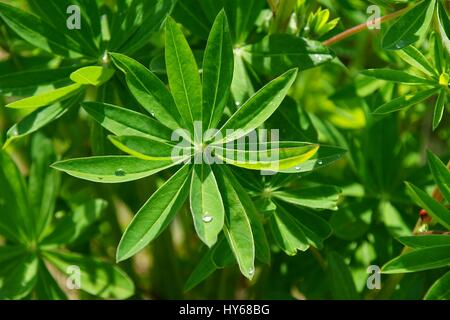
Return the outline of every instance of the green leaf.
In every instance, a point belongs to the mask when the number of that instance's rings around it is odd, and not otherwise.
[[[434,179],[437,184],[440,191],[448,203],[450,203],[450,172],[446,165],[435,155],[430,151],[428,151],[428,163],[432,174]]]
[[[229,181],[233,187],[236,193],[239,197],[239,201],[244,205],[242,206],[246,209],[246,213],[250,221],[251,226],[253,235],[254,243],[255,241],[256,258],[263,262],[263,263],[270,264],[270,250],[267,238],[265,233],[264,228],[262,221],[263,220],[250,197],[247,189],[243,187],[231,170],[226,166],[222,166],[222,171],[225,172]]]
[[[298,165],[279,171],[285,173],[297,173],[306,172],[318,169],[323,168],[338,160],[342,158],[346,152],[346,150],[338,147],[334,147],[325,145],[321,145],[317,151],[313,156],[313,157]],[[304,144],[300,142],[290,142],[285,144],[292,146]]]
[[[417,249],[411,252],[399,256],[386,263],[382,268],[382,273],[403,273],[414,272],[438,268],[445,267],[450,265],[450,245],[445,246],[439,246]]]
[[[21,71],[0,76],[0,94],[19,93],[18,96],[23,91],[30,89],[34,89],[44,85],[61,82],[69,79],[70,74],[78,68],[74,67],[60,67],[56,69],[45,69]]]
[[[190,168],[189,165],[185,165],[178,171],[157,190],[140,209],[131,222],[122,236],[117,251],[117,262],[122,261],[131,257],[141,250],[161,233],[171,222],[187,198],[189,187]]]
[[[55,204],[59,189],[59,173],[49,167],[56,159],[53,147],[52,141],[41,134],[33,135],[31,151],[32,162],[28,184],[28,189],[29,201],[31,210],[29,212],[34,222],[35,235],[39,237],[48,225],[54,212]]]
[[[67,99],[79,93],[83,86],[79,84],[73,84],[68,86],[60,88],[44,93],[34,96],[17,101],[9,104],[5,107],[14,108],[37,108],[47,106],[55,103],[59,101]]]
[[[166,25],[166,43],[165,52],[167,72],[170,88],[179,112],[185,123],[189,125],[192,133],[194,121],[202,121],[202,89],[197,65],[193,54],[182,32],[175,22],[172,18],[168,18]]]
[[[202,258],[190,275],[186,282],[184,286],[184,291],[186,292],[191,290],[206,279],[217,270],[217,266],[214,263],[212,258],[214,253],[213,249],[208,249],[206,253]]]
[[[27,243],[33,239],[34,234],[33,221],[29,212],[29,206],[24,179],[15,164],[5,152],[0,152],[0,225],[0,233],[8,239],[23,243]]]
[[[438,222],[448,229],[450,229],[450,211],[441,204],[431,197],[425,192],[421,190],[415,186],[407,182],[406,181],[406,186],[412,197],[415,202],[421,207],[426,210],[429,215]]]
[[[101,260],[83,256],[72,253],[50,252],[48,250],[45,254],[45,258],[61,271],[69,276],[71,275],[69,266],[78,266],[80,273],[80,280],[81,290],[93,295],[106,299],[127,299],[133,295],[135,289],[133,281],[119,268]]]
[[[295,67],[304,70],[319,66],[332,60],[335,56],[333,52],[326,46],[317,41],[310,40],[292,35],[288,34],[272,34],[262,39],[261,41],[254,44],[245,46],[238,50],[236,54],[241,54],[244,59],[255,68],[262,71],[266,74],[273,75],[279,74],[289,69]]]
[[[432,285],[426,294],[424,298],[426,300],[450,300],[450,271],[449,271]]]
[[[185,292],[190,290],[199,284],[211,275],[216,270],[222,268],[229,265],[235,261],[233,254],[227,242],[225,237],[221,236],[212,249],[208,249],[187,280],[184,287]]]
[[[443,43],[449,53],[450,53],[450,20],[446,12],[445,8],[440,1],[439,3],[438,1],[437,10],[437,14],[439,29],[442,40]]]
[[[414,94],[409,94],[399,97],[388,102],[379,107],[373,111],[373,114],[385,114],[390,113],[404,109],[405,109],[424,100],[425,100],[437,93],[441,89],[437,88],[428,89]]]
[[[401,59],[402,59],[407,63],[413,67],[417,69],[430,76],[438,76],[438,73],[428,60],[419,50],[412,46],[409,46],[397,52]]]
[[[297,254],[297,250],[306,251],[310,246],[308,241],[301,227],[295,219],[286,211],[282,208],[278,207],[276,211],[270,216],[270,226],[274,237],[276,242],[281,249],[287,254],[292,256]]]
[[[65,300],[68,298],[56,282],[55,280],[48,270],[43,261],[39,261],[38,273],[37,278],[36,286],[35,288],[36,298],[40,300]]]
[[[21,257],[3,265],[0,271],[0,299],[8,299],[17,300],[26,297],[31,291],[35,285],[37,278],[38,264],[38,260],[35,254],[30,254]]]
[[[444,110],[447,100],[447,98],[446,89],[441,89],[439,93],[438,98],[435,105],[433,119],[433,130],[436,130],[440,123],[442,119]]]
[[[225,12],[222,10],[218,15],[214,23],[206,46],[203,64],[203,106],[202,110],[203,128],[205,130],[209,128],[215,128],[222,116],[229,95],[233,74],[233,51],[230,32]]]
[[[248,213],[249,209],[243,201],[242,195],[234,188],[231,173],[218,165],[216,176],[221,193],[225,210],[225,223],[223,228],[225,235],[237,261],[242,274],[249,279],[253,278],[255,271],[254,263],[255,257],[255,247],[253,234],[251,224]]]
[[[434,85],[437,83],[434,81],[418,77],[402,71],[387,69],[369,69],[361,72],[364,75],[372,77],[377,79],[395,82],[399,83],[403,83],[412,85],[417,84],[417,85],[422,84]]]
[[[257,0],[250,0],[246,1],[236,0],[227,0],[222,2],[225,8],[227,15],[229,19],[234,42],[237,45],[241,45],[245,43],[251,32],[255,26],[258,17],[261,13],[265,6],[265,1]]]
[[[77,95],[66,101],[62,102],[58,102],[49,106],[45,108],[40,108],[34,111],[28,115],[18,123],[17,123],[10,128],[7,133],[7,138],[8,138],[3,147],[4,149],[12,142],[17,139],[28,135],[42,128],[51,122],[58,119],[62,116],[72,107],[77,104],[80,98],[80,95]]]
[[[119,51],[129,55],[144,47],[148,43],[142,40],[148,38],[148,35],[159,30],[166,20],[172,11],[174,6],[177,1],[175,0],[156,0],[158,1],[143,2],[144,8],[140,10],[140,11],[145,13],[137,31],[134,33],[129,33],[126,28],[124,30],[127,35],[133,35],[120,47]],[[137,2],[139,6],[142,3]],[[144,6],[150,6],[148,8]],[[132,11],[130,15],[133,15]]]
[[[278,107],[286,95],[297,76],[297,69],[291,69],[277,78],[267,84],[241,106],[229,119],[220,130],[220,134],[224,137],[221,142],[227,142],[232,141],[244,136],[258,127],[266,120],[267,120]],[[228,129],[233,129],[233,133],[226,135]]]
[[[64,245],[70,244],[78,240],[101,216],[104,210],[107,206],[107,201],[100,199],[92,199],[81,205],[76,207],[73,212],[66,215],[60,220],[57,222],[53,231],[41,241],[41,245],[55,244]]]
[[[96,102],[84,102],[82,105],[86,112],[105,128],[114,134],[120,136],[130,135],[146,137],[163,141],[170,141],[171,139],[172,130],[171,130],[152,118],[140,113],[124,108],[109,104]]]
[[[328,255],[328,264],[327,268],[330,285],[331,292],[334,299],[345,300],[355,300],[359,299],[359,296],[355,286],[354,280],[350,269],[347,265],[344,260],[340,255],[335,252],[330,252]]]
[[[211,248],[216,243],[218,234],[222,231],[224,220],[224,208],[221,195],[213,172],[208,164],[195,164],[192,172],[192,176],[190,188],[190,207],[193,218],[195,229],[200,239]]]
[[[248,144],[242,148],[238,149],[232,148],[213,147],[214,153],[217,158],[222,160],[227,163],[235,166],[253,170],[265,170],[275,172],[291,168],[305,162],[312,157],[313,157],[319,148],[317,144],[279,142],[279,148],[273,148],[265,143],[257,144]]]
[[[98,156],[96,157],[91,157],[72,159],[56,162],[51,166],[55,169],[63,171],[75,177],[95,182],[110,183],[118,183],[136,180],[152,175],[158,172],[171,167],[177,164],[170,159],[166,160],[151,161],[139,159],[131,156]]]
[[[450,246],[450,236],[446,235],[418,235],[414,236],[401,237],[397,239],[406,246],[411,247],[409,248],[417,249],[438,246],[443,246],[445,245]]]
[[[188,158],[192,153],[191,147],[181,148],[174,144],[167,142],[163,142],[149,138],[140,136],[109,136],[110,141],[118,148],[123,151],[138,158],[146,160],[166,160],[173,159],[174,163],[179,160]]]
[[[90,66],[84,67],[79,69],[75,71],[70,75],[70,79],[76,83],[86,85],[100,86],[106,82],[114,75],[115,71],[109,68],[97,66]]]
[[[296,205],[318,209],[337,210],[337,204],[339,197],[340,190],[333,186],[327,186],[318,186],[306,188],[298,188],[293,190],[285,191],[277,191],[273,192],[273,196],[283,201]]]
[[[90,52],[86,52],[84,47],[63,33],[59,31],[41,19],[35,16],[23,11],[2,3],[0,5],[0,16],[6,23],[13,30],[21,37],[35,46],[49,52],[59,55],[72,58],[76,58],[84,54],[89,55]]]
[[[423,36],[428,29],[433,16],[433,14],[436,4],[436,0],[424,0],[399,18],[388,30],[384,36],[382,42],[383,48],[391,50],[399,50],[417,41],[421,37]]]
[[[160,79],[138,62],[124,55],[116,53],[109,53],[116,66],[126,74],[126,82],[131,92],[138,102],[143,106],[145,110],[151,114],[162,123],[169,128],[176,129],[183,127],[179,121],[180,116],[172,96],[167,89],[164,83]]]
[[[196,8],[200,5],[204,5],[205,1],[189,0],[185,0],[183,1],[177,1],[175,8],[172,15],[176,20],[180,22],[189,30],[194,34],[199,37],[203,39],[207,39],[209,32],[211,28],[211,24],[208,18],[202,10],[192,10],[192,8]]]
[[[96,1],[87,0],[90,4],[83,3],[83,0],[60,0],[56,1],[38,0],[26,0],[32,10],[38,14],[42,20],[46,22],[56,30],[66,31],[64,35],[78,45],[85,55],[96,57],[100,55],[99,49],[97,47],[95,41],[95,36],[88,19],[93,13],[97,13],[96,18],[100,20],[98,16],[98,9],[96,4],[92,5]],[[70,5],[77,5],[80,9],[81,21],[81,28],[69,30],[67,24],[71,15],[67,12]]]

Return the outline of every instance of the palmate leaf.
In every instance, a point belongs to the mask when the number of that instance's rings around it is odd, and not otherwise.
[[[120,69],[126,74],[126,78],[127,84],[132,94],[143,107],[146,110],[167,127],[175,130],[184,127],[180,121],[181,116],[176,106],[173,98],[162,81],[146,68],[136,61],[124,55],[116,53],[110,53],[114,63]]]
[[[450,245],[444,245],[442,246],[435,246],[417,249],[411,252],[399,256],[385,264],[382,268],[382,273],[403,273],[414,272],[438,268],[445,267],[450,265]]]
[[[35,234],[33,226],[35,225],[30,212],[29,204],[26,192],[26,187],[24,179],[13,161],[5,152],[0,152],[0,218],[0,233],[7,239],[25,244],[30,242],[34,238]],[[14,199],[14,201],[9,200]]]
[[[23,71],[0,76],[0,93],[4,94],[13,93],[20,93],[27,89],[34,89],[44,85],[66,81],[69,79],[71,73],[77,70],[77,67],[60,67],[56,69],[44,69]]]
[[[277,201],[275,210],[271,216],[271,228],[279,246],[284,251],[289,255],[295,255],[297,250],[306,251],[310,245],[320,249],[323,247],[323,241],[331,235],[332,231],[331,227],[326,221],[314,214],[307,211],[291,205],[281,205],[279,200]]]
[[[83,233],[100,218],[104,210],[107,206],[107,201],[100,199],[93,199],[75,208],[72,213],[69,213],[56,223],[55,227],[52,232],[45,237],[41,242],[42,246],[51,245],[70,244],[78,240]]]
[[[74,29],[64,33],[64,35],[79,45],[82,49],[84,54],[93,57],[100,56],[100,51],[95,40],[95,32],[91,27],[90,21],[87,18],[93,15],[100,21],[98,14],[98,9],[95,1],[59,0],[57,2],[53,1],[39,0],[27,0],[30,7],[44,21],[48,23],[57,30],[67,30],[67,21],[69,16],[66,10],[72,5],[78,5],[80,9],[80,14],[82,18],[80,29]],[[99,34],[97,29],[97,37]]]
[[[115,71],[112,69],[96,66],[90,66],[84,67],[79,69],[75,71],[70,75],[70,79],[76,83],[86,85],[100,86],[106,82],[114,75]]]
[[[68,86],[60,88],[44,93],[34,96],[17,101],[10,103],[5,107],[14,108],[35,108],[44,107],[55,103],[69,98],[79,93],[83,89],[83,85],[79,84],[73,84]]]
[[[215,143],[232,141],[244,136],[258,127],[266,120],[267,120],[278,107],[286,95],[289,89],[296,78],[297,74],[297,69],[291,69],[270,82],[257,92],[238,109],[228,120],[222,127],[219,132],[223,138]],[[233,129],[233,133],[227,135],[227,130]]]
[[[254,44],[245,46],[239,49],[243,58],[254,67],[262,71],[267,74],[279,74],[291,68],[295,67],[304,70],[319,66],[332,60],[335,56],[333,52],[327,47],[316,41],[306,39],[287,34],[273,34]]]
[[[81,94],[78,94],[66,101],[58,102],[49,106],[45,108],[40,108],[34,111],[28,115],[19,122],[15,124],[8,130],[7,135],[7,140],[3,146],[5,149],[10,143],[19,138],[30,134],[40,129],[51,122],[58,119],[66,113],[72,107],[78,104],[78,103],[81,98]]]
[[[428,161],[429,167],[434,179],[437,184],[440,191],[447,202],[450,203],[450,171],[439,158],[430,151],[428,151]]]
[[[149,138],[140,136],[109,136],[110,141],[118,148],[123,151],[138,158],[146,160],[168,160],[172,159],[174,162],[188,158],[192,153],[191,147],[182,148],[170,142],[163,142]]]
[[[50,273],[42,260],[40,260],[39,263],[37,279],[35,290],[36,298],[40,300],[65,300],[68,298],[56,282],[53,277]]]
[[[29,196],[29,201],[31,210],[29,211],[33,216],[34,227],[36,236],[39,238],[46,227],[49,223],[54,211],[56,199],[59,189],[59,183],[60,177],[58,172],[54,170],[49,170],[49,165],[56,160],[52,142],[41,134],[38,133],[32,137],[32,147],[31,149],[32,163],[30,170],[27,193]]]
[[[172,159],[164,160],[158,160],[152,161],[139,159],[131,156],[98,156],[96,157],[91,157],[65,160],[57,162],[52,165],[53,168],[67,173],[75,177],[91,181],[105,183],[118,183],[136,180],[152,175],[158,172],[176,165],[177,163],[172,161]]]
[[[441,88],[432,88],[426,90],[420,91],[414,94],[410,94],[396,98],[384,104],[373,111],[373,114],[385,114],[390,113],[411,107],[411,106],[423,101],[436,94]]]
[[[216,243],[218,234],[222,231],[224,220],[224,208],[221,195],[213,172],[208,164],[195,164],[192,174],[190,189],[190,206],[193,218],[195,229],[199,237],[204,243],[210,247]]]
[[[211,128],[215,128],[221,118],[229,95],[233,74],[233,52],[231,38],[227,20],[225,13],[221,10],[214,23],[210,33],[205,51],[203,66],[203,80],[202,87],[203,97],[202,118],[204,130]]]
[[[26,297],[32,291],[37,279],[38,261],[37,255],[33,253],[24,255],[19,258],[2,265],[2,269],[0,271],[0,299],[20,299]]]
[[[425,74],[431,76],[439,76],[436,70],[428,60],[418,49],[413,46],[409,46],[396,52],[400,58],[413,67],[419,70]]]
[[[322,209],[337,210],[337,202],[339,198],[340,190],[333,186],[314,186],[316,187],[303,188],[293,189],[295,190],[277,191],[273,192],[274,197],[286,202],[296,205],[318,209]]]
[[[239,197],[239,200],[242,204],[246,210],[246,213],[249,218],[255,244],[255,250],[256,258],[262,262],[270,265],[270,250],[267,238],[265,233],[263,224],[261,218],[246,189],[241,185],[233,172],[226,166],[221,166],[222,171],[227,175],[228,180],[233,187],[236,193]]]
[[[187,198],[189,189],[189,182],[191,170],[190,165],[185,165],[178,171],[157,190],[140,209],[128,226],[122,237],[117,250],[117,262],[122,261],[129,258],[144,248],[150,242],[158,236],[170,223]]]
[[[222,197],[225,210],[225,222],[223,230],[229,244],[237,261],[242,274],[249,279],[253,278],[255,271],[254,261],[255,259],[255,244],[251,224],[248,213],[249,209],[242,200],[242,194],[238,193],[233,184],[233,179],[230,172],[221,166],[217,166],[216,177]]]
[[[193,54],[182,32],[173,19],[169,18],[166,23],[166,42],[165,53],[167,73],[170,87],[179,112],[184,121],[193,133],[193,129],[194,121],[202,121],[202,88],[196,62]]]
[[[80,271],[80,278],[81,290],[105,299],[126,299],[133,295],[134,291],[134,283],[126,274],[117,267],[98,259],[87,257],[72,253],[65,253],[50,251],[46,251],[44,254],[45,259],[47,260],[57,268],[64,273],[68,272],[70,266],[78,266]]]
[[[105,128],[114,134],[120,136],[131,136],[129,135],[146,137],[162,141],[170,141],[172,132],[171,130],[163,125],[158,121],[150,117],[140,113],[124,108],[109,104],[97,102],[84,102],[82,105],[84,110],[100,124]]]
[[[273,148],[264,144],[248,144],[244,150],[240,149],[217,147],[213,147],[215,156],[220,159],[229,164],[247,169],[255,170],[280,171],[294,167],[303,163],[315,155],[319,148],[320,145],[304,143],[299,143],[279,142],[280,148]]]
[[[384,36],[382,42],[383,48],[393,50],[399,50],[413,43],[423,36],[428,29],[436,6],[436,0],[424,0],[399,18],[389,29]]]
[[[415,76],[405,72],[396,70],[388,69],[370,69],[360,72],[364,75],[372,77],[377,79],[413,85],[436,85],[436,82],[431,80]]]
[[[2,3],[0,6],[0,16],[6,23],[13,30],[24,39],[37,47],[49,52],[59,55],[72,58],[77,58],[85,54],[89,56],[91,52],[85,50],[86,48],[55,28],[39,18],[26,12]]]

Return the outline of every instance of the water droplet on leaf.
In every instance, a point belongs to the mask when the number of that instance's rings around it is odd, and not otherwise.
[[[202,218],[202,221],[206,223],[208,223],[212,221],[213,219],[213,217],[206,213],[205,213]]]
[[[250,276],[253,276],[255,272],[254,268],[250,268],[248,272]]]
[[[115,171],[115,175],[118,176],[125,176],[126,174],[126,172],[122,169],[118,169]]]
[[[323,161],[322,160],[318,160],[318,164],[321,165],[323,164]]]

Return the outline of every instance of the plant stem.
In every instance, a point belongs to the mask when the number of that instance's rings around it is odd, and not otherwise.
[[[323,42],[324,45],[330,46],[343,40],[351,36],[367,29],[368,27],[368,23],[366,22],[346,30],[341,33],[338,34]],[[381,23],[392,20],[401,15],[405,12],[409,10],[409,7],[407,7],[382,17],[374,20],[374,23]]]

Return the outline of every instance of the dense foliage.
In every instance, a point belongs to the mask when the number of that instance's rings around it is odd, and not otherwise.
[[[450,161],[450,129],[448,100],[450,76],[450,2],[445,0],[400,1],[210,0],[0,0],[0,166],[0,299],[248,298],[253,299],[450,299]]]

